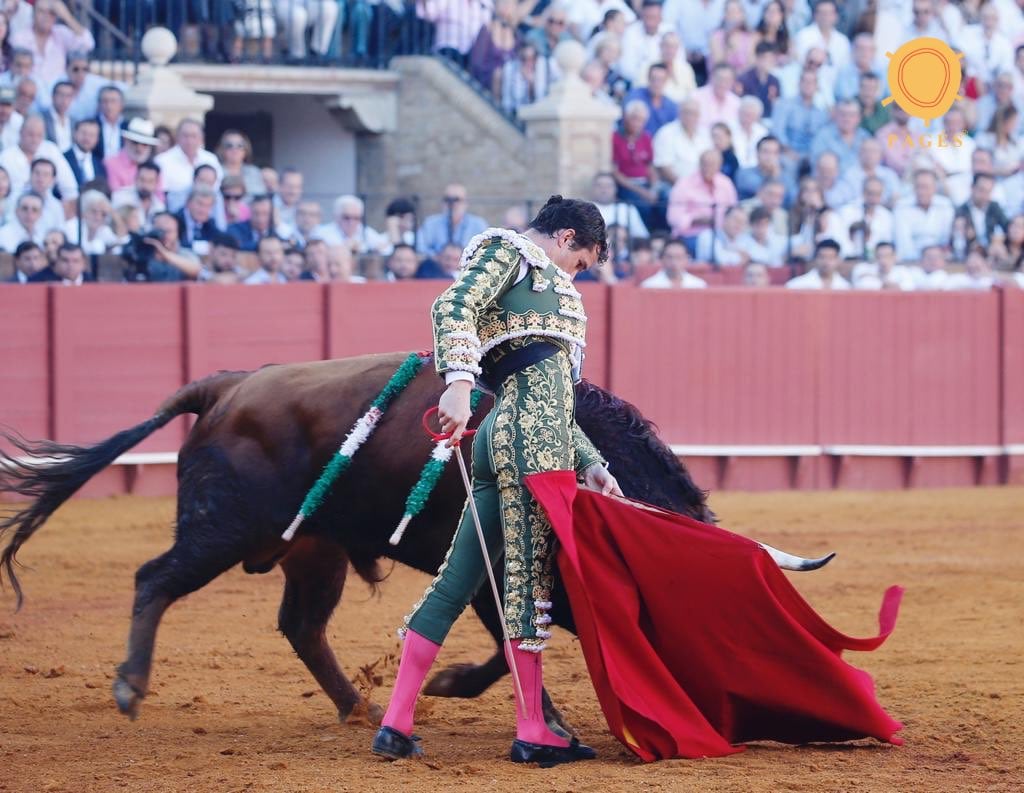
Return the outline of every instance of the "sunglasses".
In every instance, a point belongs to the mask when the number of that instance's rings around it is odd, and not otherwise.
[[[361,221],[363,216],[359,215],[360,216],[353,215],[343,214],[341,217],[342,220],[351,221]]]
[[[244,198],[244,194],[229,194],[223,193],[222,195],[225,201],[240,201]]]
[[[89,71],[89,65],[78,65],[70,67],[69,72],[76,73],[78,72]]]
[[[563,26],[566,24],[566,20],[562,19],[549,19],[547,24],[558,26]]]
[[[240,149],[245,148],[244,142],[240,141],[227,141],[222,145],[227,149]]]
[[[459,196],[453,196],[447,195],[442,198],[446,202],[454,203],[461,202],[465,199]]]

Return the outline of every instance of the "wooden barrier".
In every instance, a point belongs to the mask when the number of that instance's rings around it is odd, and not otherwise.
[[[684,456],[703,487],[733,489],[930,486],[1024,480],[1024,292],[899,294],[881,293],[828,294],[740,288],[673,291],[581,284],[590,319],[585,375],[634,403],[660,426],[660,436]],[[80,289],[38,286],[0,286],[0,346],[5,364],[0,382],[0,422],[26,435],[74,443],[94,442],[148,417],[163,399],[184,383],[222,369],[249,369],[262,365],[432,346],[427,309],[444,283],[425,282],[241,287],[206,285],[96,285]],[[187,422],[180,418],[124,456],[122,470],[103,474],[87,492],[171,492],[174,486],[171,456],[185,437]]]

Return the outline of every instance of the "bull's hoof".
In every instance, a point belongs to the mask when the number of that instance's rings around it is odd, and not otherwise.
[[[480,695],[487,686],[481,687],[473,678],[475,672],[481,668],[477,665],[469,664],[455,664],[444,669],[437,674],[429,681],[424,689],[423,693],[430,696],[462,698],[472,698]]]
[[[144,695],[139,692],[124,679],[119,676],[112,685],[113,695],[119,711],[133,721],[138,718],[140,706]]]
[[[347,706],[339,707],[338,712],[339,724],[368,724],[374,727],[379,727],[385,713],[384,709],[381,705],[367,701],[358,701]]]
[[[550,698],[546,689],[542,689],[542,710],[548,727],[555,733],[568,740],[577,737],[578,733],[566,718],[554,704]]]
[[[385,710],[381,705],[374,703],[369,703],[367,709],[367,717],[372,725],[379,727],[385,714]]]

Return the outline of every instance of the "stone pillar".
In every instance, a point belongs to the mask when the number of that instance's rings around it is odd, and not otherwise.
[[[144,115],[156,125],[166,125],[173,130],[182,119],[193,118],[202,121],[215,102],[212,96],[196,92],[187,86],[181,76],[167,65],[177,52],[177,42],[173,34],[165,28],[157,27],[150,29],[143,37],[140,47],[149,65],[141,68],[138,81],[126,93],[126,115]]]
[[[533,104],[520,108],[518,116],[526,124],[527,154],[531,164],[527,185],[532,198],[543,201],[548,195],[557,193],[567,197],[587,198],[593,176],[611,168],[612,138],[615,121],[622,115],[618,107],[595,99],[590,88],[579,76],[586,59],[585,47],[575,41],[564,41],[555,48],[554,56],[563,76],[552,88],[548,96]]]

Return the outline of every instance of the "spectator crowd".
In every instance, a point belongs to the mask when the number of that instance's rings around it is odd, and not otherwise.
[[[1016,0],[817,0],[420,0],[399,9],[430,28],[434,51],[460,64],[510,113],[542,97],[561,78],[552,53],[561,41],[578,40],[589,55],[581,76],[596,100],[622,107],[622,120],[611,130],[612,168],[594,178],[590,196],[605,217],[614,256],[607,266],[586,277],[658,288],[700,288],[732,272],[726,282],[822,289],[987,289],[1002,284],[1024,287],[1024,184],[1021,104],[1024,100],[1024,13]],[[0,16],[0,252],[13,258],[12,280],[81,282],[98,273],[134,281],[193,280],[254,283],[455,277],[464,244],[491,223],[524,229],[529,207],[517,206],[487,220],[472,211],[465,187],[451,183],[439,195],[444,211],[423,218],[411,198],[394,197],[379,230],[368,225],[360,196],[340,195],[328,209],[306,195],[301,171],[258,166],[244,130],[226,130],[209,149],[202,123],[188,119],[171,130],[125,113],[125,86],[93,74],[90,54],[96,41],[61,0],[1,0]],[[887,100],[887,53],[919,35],[940,38],[963,55],[963,98],[929,127]],[[310,1],[302,23],[274,33],[269,46],[325,51],[337,4]],[[234,4],[269,16],[258,29],[271,28],[273,3]]]

